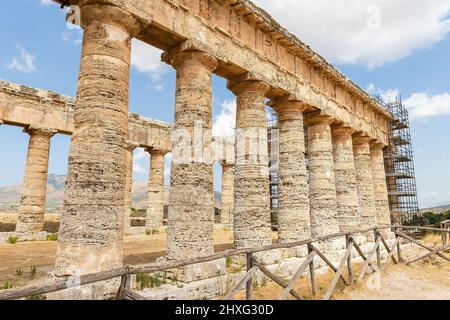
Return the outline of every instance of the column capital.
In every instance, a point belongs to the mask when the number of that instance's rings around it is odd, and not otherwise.
[[[177,47],[170,51],[163,53],[162,57],[162,61],[173,66],[177,70],[181,67],[187,64],[196,65],[200,65],[206,68],[209,72],[213,72],[217,68],[218,64],[218,60],[211,54],[204,51],[199,48],[191,47],[187,49]]]
[[[351,138],[354,133],[355,133],[355,129],[351,127],[347,124],[333,124],[331,125],[332,133],[333,137],[340,137]]]
[[[269,106],[271,106],[277,113],[280,119],[281,120],[285,120],[294,119],[298,117],[298,113],[303,113],[307,106],[307,105],[294,95],[289,95],[274,99],[269,102]]]
[[[133,151],[140,146],[139,145],[139,144],[135,142],[128,140],[126,142],[126,149],[129,151]]]
[[[370,146],[371,150],[378,151],[376,150],[382,151],[386,146],[385,144],[380,142],[377,140],[373,140],[370,142]]]
[[[357,133],[353,135],[353,144],[357,145],[360,144],[368,144],[374,139],[370,137],[370,136],[365,133]]]
[[[154,156],[159,155],[165,156],[166,152],[162,150],[158,150],[150,148],[145,150],[147,151],[145,152],[148,152],[151,156],[156,155]]]
[[[141,26],[137,19],[128,12],[118,7],[113,5],[101,4],[100,3],[92,4],[87,3],[87,4],[81,6],[81,25],[83,29],[84,29],[91,24],[97,22],[101,24],[110,24],[115,25],[121,28],[126,30],[130,36],[134,36],[138,34],[141,28]]]
[[[256,77],[249,73],[246,74],[233,80],[229,80],[227,85],[228,89],[232,91],[236,96],[242,95],[244,93],[249,91],[251,92],[255,92],[263,96],[265,96],[270,89],[270,85],[261,80],[257,79]]]
[[[235,164],[233,163],[229,163],[224,160],[222,162],[221,160],[221,165],[224,169],[225,167],[227,168],[231,168],[235,166]]]
[[[35,125],[30,125],[30,126],[24,129],[23,131],[31,135],[40,135],[52,137],[53,136],[57,133],[57,130],[52,129],[41,126]]]
[[[324,114],[320,112],[311,112],[313,113],[308,113],[304,115],[305,119],[305,123],[310,126],[317,125],[330,125],[333,123],[334,119],[330,116]]]

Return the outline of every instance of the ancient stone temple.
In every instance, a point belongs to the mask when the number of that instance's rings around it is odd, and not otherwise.
[[[130,220],[132,169],[132,151],[138,147],[146,148],[151,158],[149,189],[151,203],[147,212],[146,229],[157,229],[162,226],[164,155],[172,151],[172,155],[166,260],[170,261],[214,254],[213,229],[213,165],[217,158],[211,155],[215,146],[209,132],[212,126],[212,95],[211,76],[215,74],[226,79],[237,100],[237,123],[235,139],[235,158],[222,160],[222,224],[233,225],[235,246],[239,248],[258,247],[272,243],[269,182],[266,105],[271,105],[278,115],[280,129],[279,172],[280,185],[279,242],[292,242],[380,224],[390,224],[382,152],[388,141],[390,114],[365,92],[297,38],[284,29],[265,12],[246,0],[64,0],[60,4],[78,6],[84,35],[77,95],[75,99],[4,82],[0,83],[0,123],[22,126],[31,137],[17,232],[33,232],[42,229],[50,138],[55,134],[70,134],[72,138],[63,213],[60,228],[54,277],[63,279],[71,276],[109,270],[123,265],[122,241]],[[176,70],[175,119],[173,126],[128,113],[131,41],[133,37],[165,51],[162,59]],[[181,276],[187,282],[224,273],[222,261],[183,271]],[[110,295],[118,286],[117,280],[92,286],[77,297],[97,298]],[[203,132],[200,140],[196,139],[197,132]]]

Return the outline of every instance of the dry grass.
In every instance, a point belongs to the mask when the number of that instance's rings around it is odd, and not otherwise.
[[[317,295],[314,297],[312,293],[310,277],[309,276],[309,272],[304,273],[295,285],[294,289],[304,300],[319,300],[323,298],[329,287],[331,282],[335,275],[336,274],[330,269],[325,273],[320,275],[316,275],[317,287]],[[253,298],[256,300],[270,300],[279,299],[283,293],[284,288],[272,282],[267,282],[254,286]],[[335,288],[333,297],[338,296],[347,288],[343,280],[341,278]],[[356,274],[358,274],[362,267],[362,264],[353,264],[354,279]],[[237,300],[245,300],[245,292],[240,292],[236,297]],[[351,287],[359,290],[362,286],[356,283]],[[346,269],[343,275],[346,279],[349,279],[347,269]],[[287,299],[295,299],[290,295]],[[284,279],[289,283],[291,279]]]
[[[438,247],[442,246],[442,238],[441,234],[437,233],[429,233],[424,237],[422,238],[422,242],[426,245],[434,247]]]

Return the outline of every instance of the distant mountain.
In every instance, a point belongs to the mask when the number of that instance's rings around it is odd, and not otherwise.
[[[65,181],[65,175],[49,174],[47,190],[47,201],[46,206],[48,210],[56,210],[62,207],[63,201]],[[4,187],[0,187],[0,207],[16,207],[19,203],[22,186],[22,183],[16,184]],[[134,207],[139,208],[146,208],[148,205],[148,186],[147,182],[137,181],[133,183],[132,198]],[[215,197],[215,205],[220,208],[220,203],[221,195],[219,192],[215,192],[214,199]],[[166,185],[164,198],[167,205],[169,198],[169,188]]]
[[[433,212],[431,213],[439,214],[444,212],[448,210],[450,210],[450,204],[445,204],[447,205],[443,205],[429,208],[420,209],[420,213]]]
[[[62,206],[63,198],[63,193],[65,182],[65,176],[63,175],[49,174],[48,178],[47,193],[47,200],[46,207],[49,209],[55,209]],[[0,205],[5,206],[17,206],[19,203],[22,187],[22,183],[18,183],[16,184],[4,187],[0,187]]]

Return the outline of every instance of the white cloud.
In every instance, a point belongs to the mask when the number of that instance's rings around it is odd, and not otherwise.
[[[149,74],[152,82],[151,87],[157,91],[161,91],[165,88],[161,78],[164,73],[168,71],[168,67],[165,63],[161,62],[161,57],[162,51],[152,46],[135,39],[133,39],[132,45],[131,60],[131,64],[137,71]]]
[[[70,31],[62,33],[62,40],[66,42],[71,43],[75,45],[79,45],[82,44],[82,35],[83,33],[81,28],[77,29],[74,29],[75,32],[70,32]]]
[[[445,92],[445,93],[434,95],[427,93],[414,93],[403,101],[404,106],[409,110],[409,116],[412,121],[421,119],[425,119],[440,116],[446,116],[450,115],[450,94]],[[371,84],[366,89],[370,95],[378,95],[386,102],[396,101],[394,100],[401,95],[398,89],[390,89],[385,91],[380,89],[377,89],[375,85]]]
[[[379,96],[385,103],[393,102],[398,98],[400,97],[400,91],[397,89],[389,89],[386,91],[376,88],[375,84],[370,83],[366,89],[366,90],[370,95],[375,96]]]
[[[234,135],[236,124],[236,100],[227,100],[222,103],[221,108],[221,112],[216,118],[214,122],[212,132],[214,137],[229,137]]]
[[[134,178],[139,181],[148,181],[149,170],[151,165],[151,158],[148,152],[141,148],[135,150],[133,158],[133,170]],[[167,185],[170,183],[171,164],[172,158],[172,154],[168,152],[165,156],[164,178]]]
[[[341,0],[253,0],[256,4],[260,5],[276,18],[280,23],[320,53],[335,63],[364,65],[370,68],[378,67],[386,63],[395,61],[410,54],[416,49],[429,47],[438,42],[450,31],[450,0],[361,0],[355,1]]]
[[[20,52],[20,55],[12,58],[11,62],[9,62],[6,66],[7,69],[16,70],[21,72],[28,73],[36,71],[37,69],[35,65],[35,56],[30,53],[21,46],[19,45],[17,46]]]
[[[51,0],[40,0],[40,3],[45,6],[49,6],[53,4],[55,4],[55,2]]]
[[[148,174],[149,162],[149,155],[144,149],[140,148],[134,152],[133,161],[133,172],[139,174]]]
[[[427,93],[414,93],[408,98],[404,102],[405,105],[409,110],[411,120],[423,119],[428,118],[440,116],[446,116],[450,115],[450,93],[445,93],[437,95],[431,95]]]

